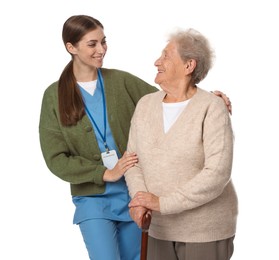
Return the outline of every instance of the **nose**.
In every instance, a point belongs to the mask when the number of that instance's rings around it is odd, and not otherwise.
[[[102,44],[98,44],[97,47],[97,52],[100,54],[104,54],[106,51],[106,46]]]
[[[155,66],[159,66],[161,63],[160,58],[156,59],[158,60],[155,60],[154,64]]]

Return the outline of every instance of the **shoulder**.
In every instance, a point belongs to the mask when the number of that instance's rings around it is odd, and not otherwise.
[[[155,105],[162,102],[164,95],[165,97],[165,92],[161,91],[157,91],[152,93],[147,94],[142,97],[141,98],[137,104],[136,110],[145,111],[152,110]]]
[[[58,81],[57,81],[55,82],[54,82],[45,89],[43,96],[42,104],[44,105],[49,104],[53,104],[57,103],[58,97]]]
[[[227,111],[226,106],[224,100],[220,97],[210,92],[205,90],[198,87],[197,90],[196,96],[195,98],[201,106],[203,103],[203,105],[208,107],[212,106],[214,107],[218,107],[221,109],[226,109]]]
[[[213,101],[217,96],[214,94],[208,91],[201,88],[197,87],[197,92],[196,94],[199,99],[205,99],[203,100]]]
[[[153,93],[150,93],[144,96],[140,99],[139,104],[143,104],[143,105],[148,103],[152,103],[157,101],[161,101],[160,102],[164,99],[162,98],[167,94],[164,91],[160,90]]]
[[[127,84],[131,84],[134,83],[138,85],[143,85],[150,86],[155,89],[155,87],[146,82],[146,81],[131,73],[123,70],[115,69],[102,68],[101,70],[102,74],[103,77],[106,82],[113,82],[111,81],[116,82]]]
[[[101,70],[105,85],[109,88],[114,87],[112,88],[125,91],[133,95],[139,95],[140,97],[148,93],[154,92],[158,90],[156,87],[151,85],[145,81],[138,77],[128,72],[122,70],[102,68]]]
[[[228,111],[227,107],[223,99],[220,97],[212,93],[199,88],[198,88],[195,99],[194,97],[193,99],[192,106],[191,105],[192,110],[196,115],[200,115],[200,117],[206,119],[208,123],[209,122],[213,121],[213,124],[216,124],[216,120],[220,120],[223,122],[229,122],[230,120],[230,115]]]
[[[51,95],[55,93],[57,93],[58,89],[58,81],[56,81],[54,82],[45,89],[44,94],[45,95]]]
[[[126,71],[117,69],[101,68],[101,70],[103,77],[115,77],[120,78],[118,77],[127,78],[135,78],[139,79],[139,78],[131,73],[130,73]]]

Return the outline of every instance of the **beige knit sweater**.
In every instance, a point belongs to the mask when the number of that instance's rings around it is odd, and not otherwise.
[[[135,195],[137,191],[148,191],[159,196],[160,212],[153,212],[149,235],[156,238],[164,240],[187,242],[206,242],[220,240],[233,236],[236,230],[237,206],[237,197],[231,179],[233,148],[233,136],[230,118],[226,107],[222,99],[208,92],[198,88],[196,93],[175,123],[168,132],[164,133],[162,101],[166,93],[162,91],[144,96],[137,105],[132,121],[128,145],[128,151],[135,151],[139,158],[139,163],[126,172],[125,176],[131,197]]]

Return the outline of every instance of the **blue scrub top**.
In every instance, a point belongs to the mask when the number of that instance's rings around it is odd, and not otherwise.
[[[102,194],[87,196],[73,196],[72,200],[76,207],[73,223],[77,224],[88,219],[99,218],[109,219],[119,221],[132,221],[129,212],[128,203],[130,199],[124,176],[118,182],[106,182],[106,188],[104,193]],[[104,134],[104,126],[103,103],[102,91],[103,85],[103,80],[99,70],[99,75],[96,89],[93,96],[81,87],[80,88],[84,102],[91,115],[94,119],[101,133]],[[114,141],[107,117],[106,115],[106,140],[109,150],[116,150],[119,159],[121,156]],[[97,141],[101,152],[105,152],[106,150],[103,141],[89,115]]]

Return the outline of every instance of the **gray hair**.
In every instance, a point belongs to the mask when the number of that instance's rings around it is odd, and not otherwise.
[[[215,56],[213,50],[212,50],[208,40],[199,32],[191,28],[186,30],[179,30],[169,36],[169,41],[173,41],[177,43],[178,47],[178,51],[183,61],[185,62],[191,59],[195,60],[197,64],[192,74],[194,84],[197,84],[206,77],[213,64],[213,60]]]

